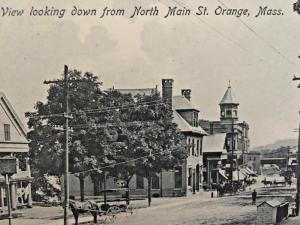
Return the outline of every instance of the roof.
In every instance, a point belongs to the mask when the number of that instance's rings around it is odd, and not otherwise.
[[[206,153],[211,153],[215,152],[215,153],[219,152],[224,153],[222,152],[226,153],[225,146],[226,133],[217,133],[219,134],[215,134],[207,136],[204,138],[203,139],[203,152]]]
[[[274,200],[265,201],[261,203],[256,207],[258,207],[264,204],[265,203],[271,206],[271,207],[275,207],[280,205],[282,203],[277,200],[272,199]]]
[[[156,92],[157,92],[157,88],[151,88],[135,89],[117,89],[113,88],[112,90],[115,90],[121,93],[122,94],[131,94],[133,98],[134,97],[139,94],[142,95],[150,95]]]
[[[237,104],[237,105],[239,104],[236,98],[234,93],[233,92],[231,88],[231,86],[229,86],[226,91],[220,103],[220,105],[225,104]]]
[[[199,111],[199,109],[192,104],[188,99],[185,98],[187,97],[181,96],[173,96],[172,100],[173,102],[172,101],[172,106],[174,110],[194,110]]]
[[[174,121],[177,125],[179,129],[183,132],[191,132],[203,135],[207,135],[207,134],[200,126],[196,127],[191,126],[188,122],[186,122],[184,118],[181,117],[179,113],[174,110],[173,113],[173,119]]]
[[[4,93],[0,92],[0,100],[2,100],[5,106],[9,112],[12,117],[12,118],[18,127],[19,129],[26,138],[27,134],[27,131],[17,114],[14,110],[12,106],[7,98]]]

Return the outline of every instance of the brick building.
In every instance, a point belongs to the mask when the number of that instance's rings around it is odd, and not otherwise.
[[[182,196],[191,193],[198,193],[202,187],[203,175],[202,176],[203,162],[203,148],[202,150],[203,137],[208,134],[199,126],[199,109],[191,103],[191,89],[183,89],[180,95],[173,96],[173,79],[162,79],[162,97],[166,104],[169,104],[173,111],[173,120],[184,135],[188,144],[190,144],[189,155],[184,161],[182,165],[172,170],[161,172],[152,178],[152,194],[155,196]],[[131,196],[146,196],[147,194],[148,183],[146,178],[134,174],[129,185]],[[153,88],[135,89],[113,89],[125,94],[131,94],[133,97],[138,94],[144,95],[142,94],[148,95],[155,92],[158,92],[157,87]],[[71,174],[70,179],[70,195],[79,196],[79,180]],[[89,176],[85,180],[85,195],[93,195],[93,184]],[[106,184],[106,189],[111,189],[118,188],[114,178],[108,178]]]

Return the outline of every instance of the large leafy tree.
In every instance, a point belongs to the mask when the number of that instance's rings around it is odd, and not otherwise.
[[[31,141],[29,154],[33,170],[33,175],[37,177],[46,174],[60,176],[64,170],[65,128],[64,130],[65,121],[63,114],[65,111],[65,94],[63,81],[51,85],[49,89],[46,103],[41,102],[37,102],[33,112],[25,113],[29,120],[28,125],[30,129],[28,136]],[[91,111],[99,107],[99,104],[104,96],[100,89],[98,78],[91,73],[83,73],[77,70],[69,71],[68,77],[69,79],[69,91],[70,95],[69,102],[70,108],[73,118],[70,123],[70,126],[77,127],[76,132],[71,132],[70,137],[70,172],[77,172],[99,166],[102,162],[96,160],[95,155],[97,154],[101,155],[103,149],[97,146],[102,143],[94,142],[89,142],[97,133],[90,129],[97,121],[97,117],[88,115],[84,111]],[[82,173],[79,177],[81,185],[87,173]],[[83,124],[86,126],[81,126]]]
[[[97,77],[91,73],[84,73],[74,70],[69,72],[68,76],[70,80],[69,89],[70,96],[69,103],[72,117],[70,124],[71,129],[70,136],[70,172],[75,174],[80,179],[81,195],[81,200],[84,200],[84,178],[90,174],[94,182],[95,195],[99,188],[99,184],[104,178],[103,174],[124,179],[129,187],[129,183],[134,174],[138,174],[149,177],[151,174],[172,168],[180,164],[187,154],[184,138],[172,120],[172,111],[168,105],[164,104],[158,93],[153,93],[149,96],[145,95],[132,96],[128,94],[122,94],[115,90],[101,91]],[[28,135],[30,140],[30,157],[35,177],[45,174],[62,176],[64,164],[65,139],[64,128],[65,96],[63,83],[57,83],[50,86],[46,103],[37,102],[34,111],[27,113],[28,125],[31,130]]]
[[[134,174],[150,178],[155,173],[174,168],[174,166],[180,165],[187,156],[187,148],[184,136],[178,129],[176,124],[173,121],[172,111],[169,106],[163,102],[158,93],[152,93],[152,95],[140,95],[134,96],[135,100],[135,107],[130,107],[119,110],[119,118],[121,118],[122,123],[118,126],[112,128],[116,134],[116,140],[108,145],[113,154],[110,156],[115,166],[109,167],[110,172],[115,176],[125,180],[128,191],[127,197],[129,203],[129,183]]]

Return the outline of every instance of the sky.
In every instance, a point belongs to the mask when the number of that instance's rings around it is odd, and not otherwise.
[[[300,74],[300,47],[299,43],[300,31],[299,27],[300,15],[293,11],[293,3],[297,0],[221,0],[227,7],[249,9],[250,17],[216,16],[213,11],[222,4],[217,0],[188,0],[184,1],[170,0],[100,0],[75,1],[1,0],[0,7],[0,91],[4,92],[24,123],[26,123],[25,112],[34,110],[34,106],[37,101],[45,101],[48,87],[43,84],[43,80],[59,78],[65,64],[71,68],[95,73],[103,83],[103,89],[112,87],[121,88],[144,88],[157,86],[161,89],[161,78],[174,78],[174,94],[180,94],[180,89],[192,88],[192,101],[200,110],[200,119],[219,120],[219,103],[228,86],[230,79],[232,88],[240,103],[239,110],[239,120],[248,122],[250,126],[251,147],[267,144],[282,139],[297,138],[298,134],[293,130],[298,128],[300,91],[297,87],[298,83],[292,81],[293,74]],[[28,16],[31,8],[44,10],[46,6],[66,10],[64,17],[50,16]],[[160,11],[159,16],[148,16],[129,18],[135,6],[147,8],[156,6]],[[192,9],[192,15],[164,18],[168,7],[183,6]],[[113,9],[125,9],[125,16],[99,18],[101,10],[106,7]],[[99,13],[95,16],[71,16],[70,13],[74,6],[83,9],[97,9]],[[260,6],[284,11],[282,16],[255,16]],[[2,16],[3,11],[1,7],[24,10],[24,15],[17,17]],[[194,15],[198,6],[207,6],[209,15],[199,16]]]

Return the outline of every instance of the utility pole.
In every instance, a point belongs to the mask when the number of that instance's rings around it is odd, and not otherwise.
[[[296,172],[297,180],[297,190],[295,204],[296,202],[296,216],[300,215],[299,214],[299,208],[300,192],[300,164],[299,166],[300,162],[300,123],[299,123],[298,140],[298,145],[297,162],[297,174]],[[293,76],[293,81],[295,81],[300,80],[300,77]],[[300,88],[300,84],[298,84],[298,88]],[[300,58],[300,56],[297,57]]]
[[[290,146],[287,146],[287,160],[286,167],[286,171],[288,171],[288,167],[290,155]]]
[[[234,153],[234,121],[232,117],[231,132],[231,194],[233,194],[234,183],[233,180],[233,169]]]
[[[150,149],[149,157],[150,161],[149,163],[148,161],[149,166],[148,164],[148,204],[149,208],[151,206],[152,196],[152,177],[150,165],[152,162],[152,150]]]
[[[44,81],[44,84],[49,84],[62,83],[64,84],[65,100],[65,111],[64,115],[65,121],[65,133],[66,137],[65,162],[65,167],[64,188],[64,199],[64,225],[68,225],[69,202],[69,119],[73,118],[69,115],[69,87],[68,72],[68,68],[65,64],[64,69],[64,79],[63,81],[59,80],[51,81]]]
[[[64,84],[65,104],[65,111],[63,117],[64,115],[65,121],[65,133],[66,137],[65,162],[65,167],[64,188],[65,188],[64,193],[65,197],[64,202],[64,225],[68,225],[69,203],[69,119],[70,119],[74,118],[70,115],[69,104],[69,83],[92,82],[88,80],[77,80],[75,79],[69,80],[68,75],[69,70],[67,65],[65,65],[64,68],[64,79],[62,80],[44,81],[44,84],[55,84],[62,83]],[[98,82],[94,84],[101,84],[103,83]]]

